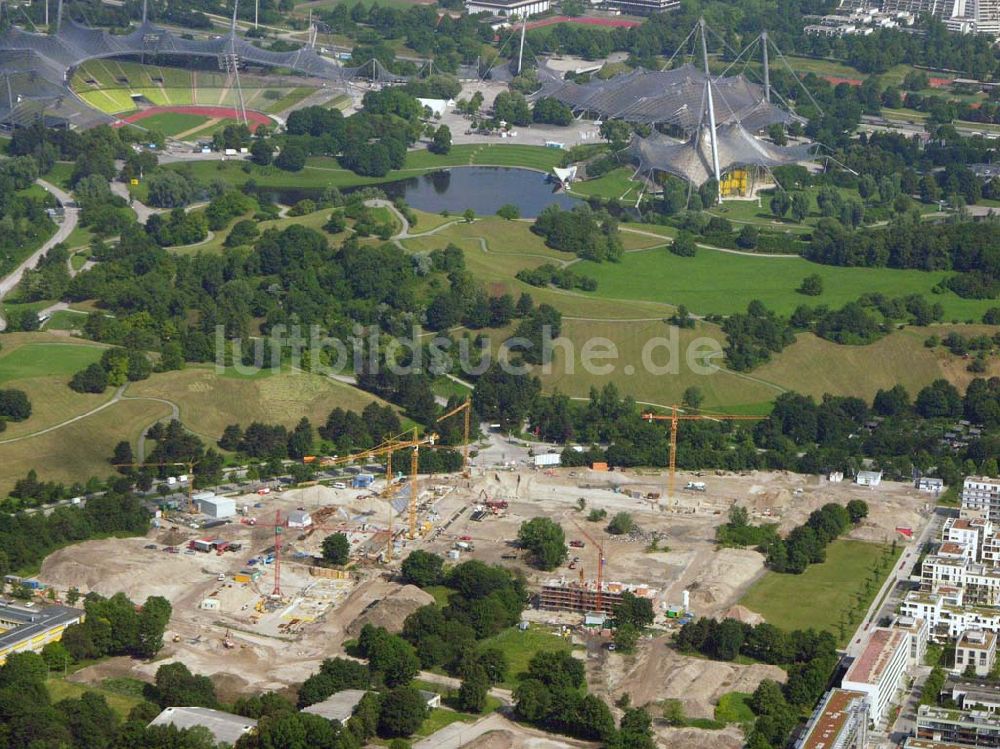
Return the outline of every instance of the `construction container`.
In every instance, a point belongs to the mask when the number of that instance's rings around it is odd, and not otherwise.
[[[238,573],[233,576],[234,582],[239,583],[248,583],[252,580],[250,576],[242,573]]]
[[[457,549],[452,549],[447,552],[447,555],[450,560],[458,560],[460,557],[460,551]]]

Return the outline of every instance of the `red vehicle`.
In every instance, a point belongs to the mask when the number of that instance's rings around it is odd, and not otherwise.
[[[570,546],[574,548],[585,548],[585,542],[578,540],[571,540],[569,543]]]
[[[473,538],[469,535],[462,535],[460,538],[461,541],[471,541]]]

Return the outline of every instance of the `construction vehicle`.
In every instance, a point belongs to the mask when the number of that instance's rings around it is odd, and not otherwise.
[[[675,495],[676,465],[677,438],[679,421],[712,420],[716,421],[727,420],[763,420],[764,416],[693,413],[680,413],[681,409],[676,404],[671,406],[671,414],[657,414],[649,412],[643,414],[642,418],[648,421],[661,420],[670,420],[670,438],[668,488],[667,494],[668,502],[673,500]]]
[[[231,632],[227,628],[223,641],[223,645],[225,649],[234,649],[236,646],[231,636]]]
[[[461,412],[464,412],[463,433],[463,478],[470,478],[471,474],[469,462],[469,447],[470,433],[471,411],[471,398],[467,396],[465,402],[436,419],[435,423],[439,423]]]

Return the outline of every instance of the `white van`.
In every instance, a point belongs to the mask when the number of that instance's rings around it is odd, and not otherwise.
[[[333,488],[338,489],[346,489],[347,487],[345,483],[343,482],[336,482],[332,484]]]

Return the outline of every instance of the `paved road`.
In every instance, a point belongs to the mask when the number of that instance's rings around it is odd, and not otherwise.
[[[41,259],[52,247],[66,240],[72,231],[76,228],[79,217],[79,211],[72,203],[72,199],[69,194],[52,184],[39,178],[37,183],[54,196],[65,209],[64,220],[58,226],[55,234],[8,275],[0,280],[0,300],[6,297],[20,282],[25,272],[35,268]],[[0,332],[6,328],[6,320],[0,315]]]

